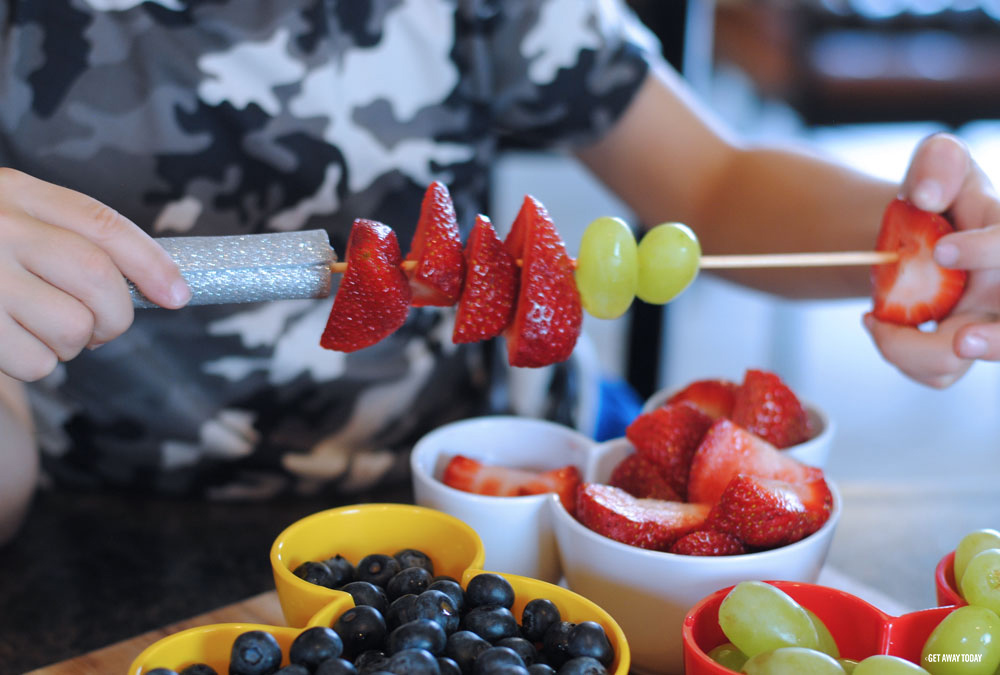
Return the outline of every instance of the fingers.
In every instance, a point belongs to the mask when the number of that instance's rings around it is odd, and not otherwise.
[[[0,352],[0,371],[18,380],[25,382],[37,381],[50,373],[58,363],[58,358],[54,352],[38,339],[7,315],[0,313],[0,343],[5,347]]]
[[[963,142],[951,134],[939,133],[931,136],[921,142],[915,151],[902,185],[901,196],[923,210],[941,213],[948,209],[960,192],[972,166],[969,151]]]
[[[175,263],[157,243],[133,223],[102,203],[86,195],[39,180],[10,169],[0,169],[0,192],[14,199],[24,211],[39,220],[76,233],[95,244],[105,252],[124,276],[133,281],[151,301],[168,308],[182,307],[190,298],[190,291],[180,274]]]
[[[953,339],[953,348],[956,354],[966,359],[978,359],[992,361],[1000,361],[1000,324],[993,322],[987,323],[971,323],[963,326],[955,332]]]
[[[990,225],[979,229],[967,230],[946,235],[937,241],[934,251],[934,259],[939,265],[946,267],[971,270],[976,269],[994,269],[1000,266],[1000,225]]]
[[[878,321],[869,313],[864,316],[864,323],[876,346],[884,358],[905,374],[920,383],[939,389],[946,388],[958,380],[971,366],[972,360],[959,357],[952,348],[956,331],[971,319],[967,317],[951,317],[940,323],[935,331],[925,332],[912,328]]]

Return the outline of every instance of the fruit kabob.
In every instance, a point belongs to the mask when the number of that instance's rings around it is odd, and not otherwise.
[[[585,229],[577,259],[571,258],[546,208],[534,196],[526,196],[507,236],[501,240],[488,217],[480,214],[463,249],[451,197],[445,185],[436,181],[427,188],[410,252],[403,258],[395,233],[389,226],[367,219],[356,219],[348,240],[344,262],[330,264],[330,271],[343,274],[320,344],[325,348],[348,352],[372,346],[404,324],[410,306],[457,306],[452,342],[465,344],[505,335],[510,365],[518,367],[540,367],[568,359],[582,328],[583,309],[597,318],[612,319],[622,315],[636,298],[654,304],[666,304],[685,290],[701,269],[859,265],[872,265],[873,314],[882,321],[914,326],[946,317],[963,293],[967,273],[938,266],[931,257],[935,241],[954,229],[944,217],[918,209],[904,200],[893,200],[885,211],[874,251],[787,254],[702,256],[698,239],[686,225],[668,222],[650,229],[638,244],[630,228],[620,218],[598,218]]]

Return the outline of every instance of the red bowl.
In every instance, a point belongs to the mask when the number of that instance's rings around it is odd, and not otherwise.
[[[828,627],[844,658],[859,660],[878,654],[888,654],[919,663],[922,649],[927,638],[944,616],[955,609],[951,606],[928,609],[899,616],[889,615],[854,595],[828,587],[797,582],[769,581],[816,614]],[[727,641],[718,623],[718,609],[732,586],[709,595],[693,607],[685,618],[682,631],[686,675],[732,675],[732,671],[711,660],[707,654],[713,648]]]
[[[959,591],[954,575],[954,566],[955,552],[951,551],[940,560],[935,569],[935,577],[936,599],[939,606],[955,605],[960,606],[967,604]]]

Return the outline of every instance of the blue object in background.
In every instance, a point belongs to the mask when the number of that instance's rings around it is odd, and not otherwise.
[[[595,433],[595,439],[600,442],[607,440],[624,436],[626,427],[639,415],[643,402],[635,390],[625,380],[617,379],[602,379],[600,383],[600,395]]]

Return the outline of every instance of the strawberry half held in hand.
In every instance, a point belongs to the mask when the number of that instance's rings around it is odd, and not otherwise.
[[[578,490],[576,506],[578,520],[588,528],[604,536],[625,544],[652,550],[665,551],[679,538],[702,527],[709,512],[709,505],[650,499],[637,499],[623,490],[608,485],[584,483]]]
[[[507,250],[487,217],[479,214],[466,246],[466,278],[457,307],[452,339],[454,343],[476,342],[496,337],[509,325],[513,318],[518,285],[518,271],[515,259]]]
[[[406,271],[413,293],[412,302],[413,306],[452,306],[459,298],[465,276],[465,259],[453,203],[449,191],[443,183],[436,181],[428,186],[423,199],[420,215],[410,250],[406,257],[407,261],[415,261],[416,265]]]
[[[407,318],[411,296],[410,284],[400,267],[401,255],[396,235],[391,228],[375,221],[360,219],[354,221],[345,252],[347,268],[341,279],[320,343],[323,348],[345,352],[352,352],[375,344],[402,326]]]
[[[519,293],[513,322],[505,332],[509,364],[516,367],[540,367],[567,360],[572,352],[580,333],[582,324],[582,307],[573,272],[573,262],[566,250],[565,246],[544,206],[531,196],[527,196],[506,244],[511,254],[522,259]],[[515,235],[519,238],[523,232],[523,246],[510,239]]]
[[[638,454],[644,457],[659,469],[660,474],[682,499],[687,497],[689,474],[692,458],[707,431],[713,423],[712,419],[691,404],[669,404],[638,416],[626,429],[626,437],[635,447]]]
[[[955,230],[942,215],[922,210],[903,200],[897,199],[891,202],[885,211],[876,243],[876,250],[898,252],[900,258],[896,263],[873,265],[871,276],[874,303],[873,314],[878,320],[902,325],[917,326],[927,321],[943,319],[951,312],[963,293],[967,278],[967,271],[940,267],[933,259],[933,249],[938,239]]]
[[[745,372],[743,383],[736,392],[731,417],[733,422],[766,440],[779,449],[788,447],[808,440],[814,434],[810,418],[795,394],[776,374],[765,371],[750,369]]]
[[[574,465],[570,465],[547,471],[535,471],[485,464],[477,460],[461,455],[455,455],[449,461],[442,474],[442,482],[452,488],[481,495],[511,497],[541,494],[555,491],[570,514],[574,512],[576,493],[581,481],[578,469]]]
[[[731,416],[738,385],[734,382],[722,379],[705,379],[692,382],[681,390],[670,397],[666,402],[671,404],[685,402],[695,406],[714,420]]]
[[[740,474],[795,483],[807,483],[824,477],[821,469],[809,466],[778,450],[765,440],[746,430],[726,418],[715,422],[708,432],[692,458],[688,487],[688,500],[712,505],[717,501],[731,480]]]
[[[824,479],[820,478],[809,482],[796,484],[744,475],[738,475],[730,481],[709,514],[705,528],[728,533],[751,546],[761,548],[771,548],[793,543],[818,530],[829,518],[832,508],[832,495]]]

